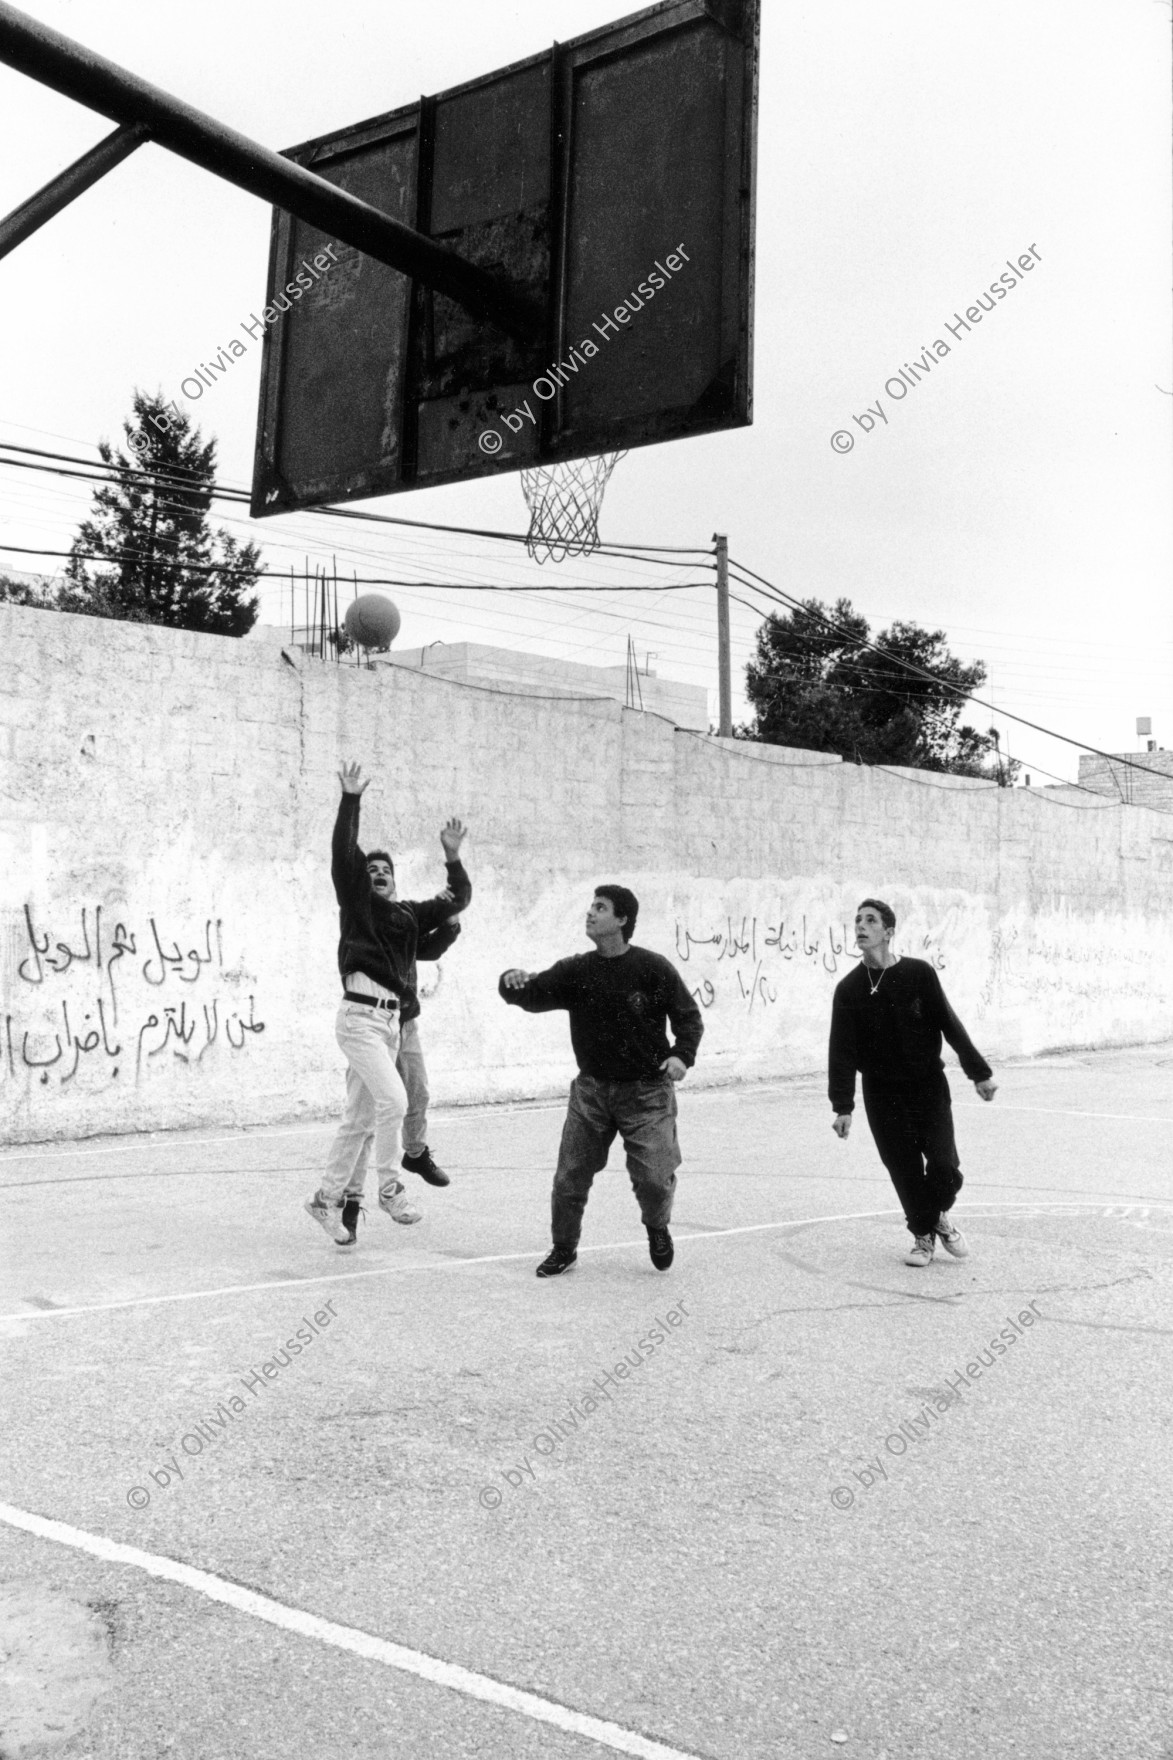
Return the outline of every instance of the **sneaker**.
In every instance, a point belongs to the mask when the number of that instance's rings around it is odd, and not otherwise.
[[[357,1245],[357,1228],[360,1215],[366,1213],[356,1197],[344,1200],[341,1213],[342,1235],[338,1239],[337,1244],[344,1247],[351,1247]]]
[[[657,1228],[650,1227],[647,1229],[650,1255],[653,1265],[660,1271],[666,1270],[671,1266],[674,1256],[674,1248],[672,1239],[667,1227]]]
[[[422,1219],[422,1212],[412,1207],[408,1200],[402,1183],[396,1182],[393,1188],[380,1192],[379,1207],[395,1221],[404,1224],[415,1223]]]
[[[536,1276],[544,1278],[556,1276],[568,1270],[576,1263],[577,1257],[576,1248],[555,1245],[548,1256],[536,1269]]]
[[[429,1148],[427,1146],[417,1155],[403,1155],[400,1165],[408,1171],[418,1175],[431,1185],[442,1187],[450,1184],[449,1176],[435,1163]]]
[[[904,1260],[905,1265],[918,1268],[927,1266],[934,1258],[935,1244],[934,1234],[916,1235],[913,1245]]]
[[[336,1202],[331,1203],[319,1189],[304,1205],[306,1212],[322,1227],[332,1240],[340,1243],[343,1239],[341,1204]]]
[[[961,1231],[952,1224],[946,1214],[942,1213],[934,1231],[947,1252],[957,1259],[968,1257],[969,1249]]]

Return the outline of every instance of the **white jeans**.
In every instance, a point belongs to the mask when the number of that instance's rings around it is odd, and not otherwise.
[[[401,1026],[396,1067],[406,1089],[406,1112],[402,1127],[402,1153],[414,1156],[422,1153],[427,1144],[427,1111],[430,1097],[417,1017]],[[362,1197],[370,1152],[375,1139],[375,1112],[374,1103],[364,1085],[363,1092],[354,1102],[354,1127],[362,1132],[346,1184],[344,1199]],[[353,1072],[348,1070],[347,1083],[348,1096],[347,1121],[351,1119],[351,1080]],[[380,1190],[384,1184],[380,1176]]]
[[[342,1202],[359,1168],[363,1176],[373,1134],[376,1169],[380,1193],[397,1186],[401,1128],[407,1109],[407,1092],[395,1065],[401,1047],[398,1015],[356,1003],[342,1002],[336,1021],[336,1039],[347,1060],[345,1115],[333,1142],[321,1184],[323,1195],[332,1203]]]

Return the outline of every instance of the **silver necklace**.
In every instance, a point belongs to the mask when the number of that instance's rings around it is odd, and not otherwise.
[[[875,996],[881,984],[888,967],[882,968],[880,975],[874,984],[871,982],[870,973],[865,965],[865,972],[868,977],[869,987],[871,996]]]

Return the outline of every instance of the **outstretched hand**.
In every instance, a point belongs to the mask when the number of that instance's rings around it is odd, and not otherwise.
[[[517,989],[524,988],[530,980],[532,974],[518,968],[507,970],[503,975],[502,981],[507,989]]]
[[[833,1121],[832,1129],[838,1138],[845,1140],[850,1132],[852,1121],[852,1113],[838,1114]]]
[[[467,829],[458,818],[452,817],[441,830],[440,838],[448,862],[457,860],[461,844],[467,834]]]
[[[338,773],[339,778],[344,793],[361,795],[369,784],[370,778],[363,778],[360,765],[356,763],[344,763]]]

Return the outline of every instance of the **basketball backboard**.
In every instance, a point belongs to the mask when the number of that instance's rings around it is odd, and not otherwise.
[[[469,83],[289,150],[288,158],[513,283],[541,314],[531,341],[519,341],[440,294],[281,210],[274,209],[252,513],[259,516],[460,480],[748,424],[750,420],[758,0],[671,0]]]

